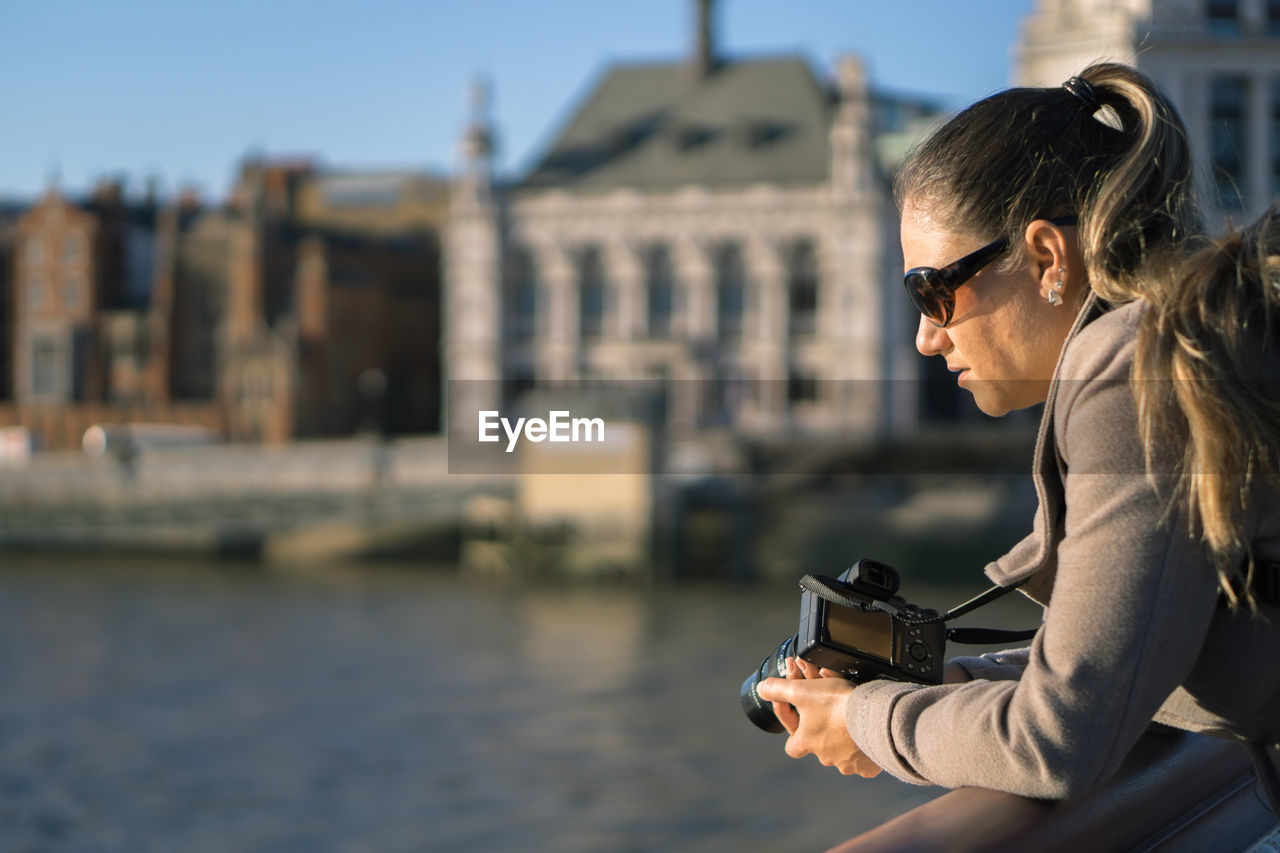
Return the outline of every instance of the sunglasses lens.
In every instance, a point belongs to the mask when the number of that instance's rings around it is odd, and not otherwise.
[[[953,295],[949,289],[934,281],[926,273],[913,271],[905,275],[904,282],[910,299],[920,313],[936,325],[943,326],[950,320]]]

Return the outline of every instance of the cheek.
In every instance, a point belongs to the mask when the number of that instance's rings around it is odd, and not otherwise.
[[[971,315],[973,311],[978,304],[978,297],[973,287],[966,285],[958,288],[954,295],[955,309],[953,313],[953,318],[960,319]]]

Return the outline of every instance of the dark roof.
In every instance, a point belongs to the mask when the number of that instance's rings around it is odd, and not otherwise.
[[[829,164],[828,132],[833,103],[830,95],[814,76],[807,59],[797,56],[723,62],[707,77],[698,77],[688,62],[611,67],[555,140],[547,153],[518,186],[528,188],[606,189],[615,187],[662,188],[685,184],[738,185],[760,182],[817,182],[827,179]]]

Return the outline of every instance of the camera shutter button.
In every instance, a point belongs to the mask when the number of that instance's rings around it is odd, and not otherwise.
[[[919,641],[915,641],[909,645],[907,651],[912,658],[917,661],[924,661],[928,656],[928,647],[923,643]]]

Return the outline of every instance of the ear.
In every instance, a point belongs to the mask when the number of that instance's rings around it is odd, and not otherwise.
[[[1064,303],[1075,296],[1074,280],[1078,280],[1081,271],[1072,269],[1069,239],[1063,227],[1043,219],[1037,219],[1028,224],[1025,233],[1025,245],[1026,257],[1038,286],[1040,297],[1049,303],[1051,293],[1056,294]]]

